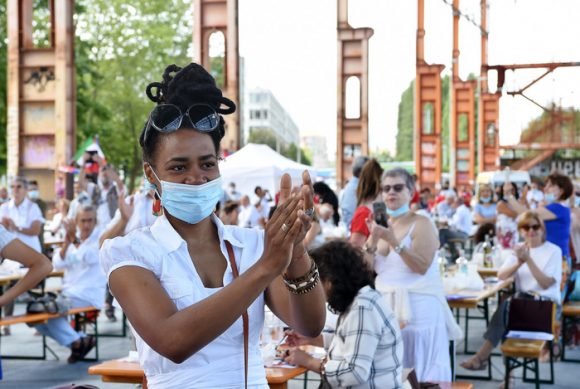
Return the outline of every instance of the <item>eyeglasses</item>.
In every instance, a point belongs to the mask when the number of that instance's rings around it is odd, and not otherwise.
[[[529,231],[530,229],[534,229],[532,230],[537,231],[541,229],[541,225],[537,224],[533,224],[535,225],[522,225],[520,228],[526,231]]]
[[[393,185],[385,185],[382,187],[382,191],[385,193],[389,193],[391,189],[395,189],[393,190],[398,193],[403,191],[404,187],[405,189],[405,184],[397,184]]]
[[[220,118],[218,114],[214,108],[207,104],[195,104],[189,107],[184,114],[177,105],[169,104],[162,104],[157,106],[151,111],[145,132],[144,141],[146,140],[149,129],[152,127],[161,132],[166,133],[174,132],[180,128],[184,117],[187,117],[192,127],[198,131],[206,133],[214,130],[219,126]]]
[[[11,187],[10,185],[11,189],[20,189],[24,186],[20,185],[11,185]]]

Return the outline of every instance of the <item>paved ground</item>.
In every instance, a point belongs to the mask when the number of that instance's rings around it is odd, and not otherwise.
[[[135,385],[115,384],[109,384],[101,382],[99,377],[88,376],[87,370],[91,363],[78,363],[70,365],[65,362],[70,351],[49,340],[48,344],[56,353],[61,360],[57,360],[51,355],[44,361],[3,360],[2,364],[4,375],[4,380],[0,381],[0,389],[26,389],[55,388],[73,383],[77,384],[88,383],[102,388],[119,389],[137,388]],[[12,336],[1,338],[1,353],[5,355],[12,354],[19,354],[38,355],[41,351],[41,336],[34,336],[34,330],[24,325],[17,325],[12,327]],[[556,384],[548,387],[555,389],[574,388],[580,388],[580,364],[557,362],[555,366]],[[131,346],[131,342],[128,338],[101,338],[99,350],[101,360],[120,358],[126,356]],[[503,376],[503,363],[501,357],[493,357],[493,381],[472,381],[477,389],[485,389],[498,388]],[[481,342],[481,334],[483,330],[483,322],[473,322],[473,328],[470,324],[470,349],[475,349]],[[99,320],[100,333],[118,333],[121,328],[120,322],[110,323],[103,316]],[[516,373],[516,388],[533,388],[532,384],[523,384],[519,378],[522,374],[520,368]],[[295,380],[290,382],[289,389],[299,389],[304,387],[303,381]],[[580,349],[570,350],[570,356],[580,357]],[[542,376],[548,373],[548,364],[542,364]],[[318,382],[309,382],[307,388],[313,389],[318,387]],[[17,304],[17,311],[25,309],[22,304]],[[458,355],[457,359],[461,361],[465,359],[465,355]],[[458,346],[462,349],[463,343]],[[317,375],[310,374],[311,378]],[[460,368],[458,373],[462,373]]]

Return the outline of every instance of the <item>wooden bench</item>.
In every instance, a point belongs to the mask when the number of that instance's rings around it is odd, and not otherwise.
[[[566,343],[567,343],[566,330],[568,323],[573,323],[576,318],[580,318],[580,302],[571,301],[564,304],[562,310],[562,334],[563,338],[562,357],[562,361],[571,362],[580,362],[580,359],[567,358],[565,357]]]
[[[75,330],[79,331],[83,325],[90,323],[94,328],[95,342],[95,358],[84,358],[85,361],[98,361],[98,328],[96,319],[100,311],[96,307],[90,306],[89,307],[73,308],[69,310],[65,316],[73,316]],[[36,314],[27,314],[5,317],[0,319],[0,326],[5,326],[19,324],[37,325],[45,323],[49,320],[64,316],[59,314],[42,313]],[[41,356],[1,355],[5,359],[46,359],[46,350],[48,349],[58,361],[59,358],[46,343],[46,336],[42,335],[43,347],[43,352]],[[0,333],[0,341],[2,337]]]
[[[510,373],[514,368],[523,367],[523,382],[534,382],[537,389],[538,389],[541,383],[554,384],[554,375],[553,356],[552,341],[517,339],[507,339],[501,346],[501,351],[505,358],[505,378],[504,389],[509,389],[509,381]],[[539,367],[539,360],[542,354],[542,351],[547,345],[550,353],[550,380],[540,380]],[[528,369],[534,371],[534,379],[528,379],[526,374]],[[521,357],[522,361],[518,361]]]
[[[143,371],[138,362],[129,362],[118,360],[111,360],[89,367],[88,372],[91,375],[100,375],[103,382],[129,383],[142,384],[146,389],[146,379]],[[270,389],[287,389],[287,382],[291,379],[305,373],[306,369],[302,367],[288,368],[275,367],[271,368],[266,368],[266,376]],[[458,387],[461,389],[471,389],[467,387]]]

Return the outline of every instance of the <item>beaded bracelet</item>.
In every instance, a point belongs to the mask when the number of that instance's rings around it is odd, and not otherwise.
[[[282,277],[286,287],[291,293],[299,295],[307,293],[314,289],[317,284],[319,280],[319,274],[318,269],[314,261],[311,259],[312,264],[310,270],[304,275],[300,277],[292,279],[287,278],[287,277],[284,273]]]

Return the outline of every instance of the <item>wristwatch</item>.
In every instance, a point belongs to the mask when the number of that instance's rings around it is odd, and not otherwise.
[[[404,246],[398,245],[397,244],[394,248],[395,253],[399,254],[404,250]]]

